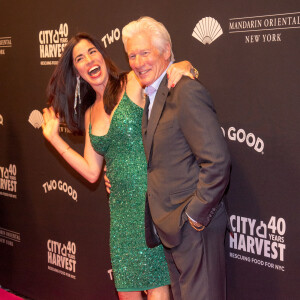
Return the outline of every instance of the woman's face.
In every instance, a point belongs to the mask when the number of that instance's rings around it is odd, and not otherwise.
[[[83,39],[78,42],[73,49],[73,63],[78,73],[85,81],[89,83],[96,92],[103,93],[109,77],[104,59],[98,49],[88,40]]]

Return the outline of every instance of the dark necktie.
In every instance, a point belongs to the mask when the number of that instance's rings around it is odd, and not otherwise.
[[[146,96],[145,111],[147,113],[147,117],[149,114],[148,113],[150,102],[149,96],[147,94]]]

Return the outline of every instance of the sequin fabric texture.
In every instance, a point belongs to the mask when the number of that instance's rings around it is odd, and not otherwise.
[[[144,224],[145,196],[147,185],[147,167],[142,140],[141,125],[143,109],[133,103],[125,93],[113,115],[108,133],[103,136],[99,136],[93,135],[91,125],[89,129],[90,139],[94,149],[105,157],[107,168],[107,175],[111,183],[111,191],[109,200],[110,212],[110,245],[111,259],[116,289],[119,291],[136,291],[149,289],[169,284],[170,280],[162,246],[151,249],[147,248],[145,241]]]

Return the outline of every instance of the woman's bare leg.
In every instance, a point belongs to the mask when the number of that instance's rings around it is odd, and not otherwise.
[[[160,287],[148,290],[147,293],[147,300],[170,300],[170,297],[169,286],[164,286]]]
[[[118,296],[120,300],[143,300],[142,295],[140,291],[132,291],[130,292],[118,292]]]

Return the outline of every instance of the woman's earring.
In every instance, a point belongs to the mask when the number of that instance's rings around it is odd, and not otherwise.
[[[76,108],[77,106],[77,98],[78,100],[79,105],[81,104],[80,89],[80,76],[77,76],[76,80],[77,80],[75,91],[74,107],[75,114],[77,114]]]

